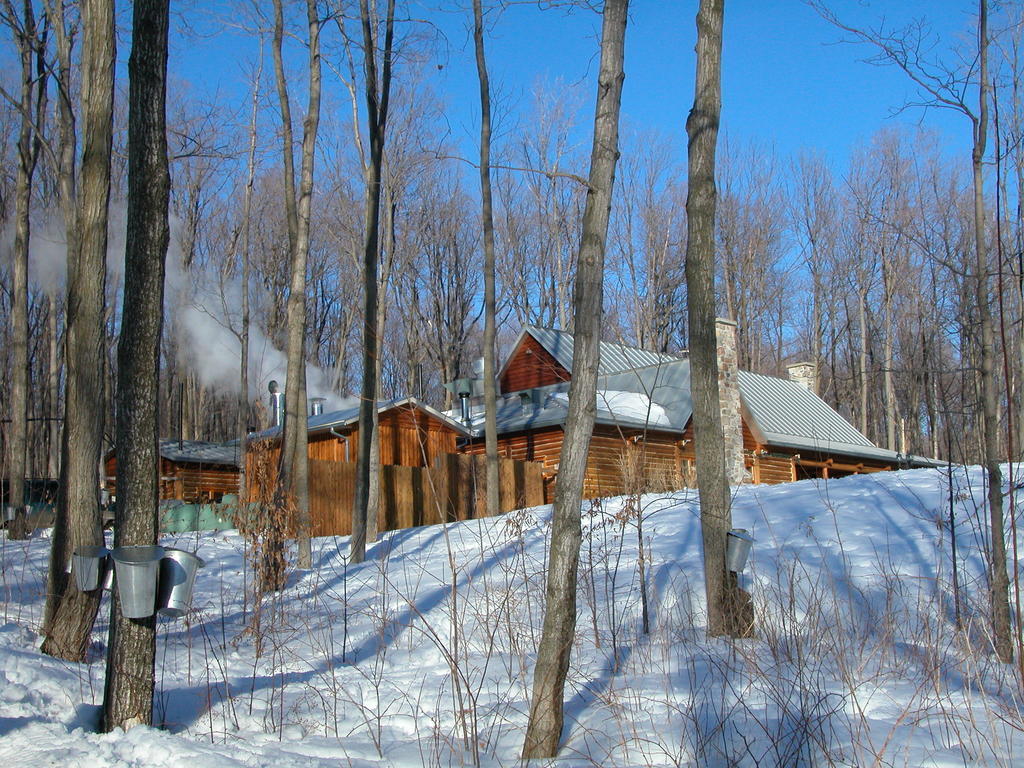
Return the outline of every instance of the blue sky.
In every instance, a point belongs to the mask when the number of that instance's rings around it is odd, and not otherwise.
[[[864,63],[870,52],[866,47],[839,43],[844,36],[800,0],[727,0],[723,65],[723,129],[734,139],[774,145],[783,156],[809,148],[823,153],[838,171],[844,170],[852,149],[887,124],[924,125],[938,133],[944,152],[968,157],[970,126],[962,116],[942,111],[913,108],[894,116],[893,112],[916,96],[907,77],[895,69]],[[583,140],[590,125],[600,30],[600,15],[587,10],[538,9],[531,4],[515,4],[490,15],[487,40],[489,67],[497,96],[496,117],[506,127],[529,112],[531,90],[539,83],[560,83],[581,106],[577,118]],[[628,31],[623,112],[624,123],[632,129],[652,130],[677,138],[681,159],[685,151],[685,118],[692,99],[696,0],[633,0]],[[437,11],[437,5],[412,5],[411,16],[428,19],[441,34],[432,60],[425,65],[433,89],[444,101],[453,137],[470,148],[477,136],[477,88],[468,10]],[[172,51],[172,68],[196,90],[219,93],[222,99],[244,98],[243,63],[254,55],[246,39],[231,33],[202,40],[177,40]],[[832,4],[838,15],[861,25],[887,17],[892,24],[902,24],[916,17],[927,17],[946,46],[961,41],[970,33],[974,5],[962,2],[906,0],[883,2],[838,0]],[[338,87],[330,71],[324,70],[328,87]],[[211,6],[200,4],[193,12],[200,15]]]

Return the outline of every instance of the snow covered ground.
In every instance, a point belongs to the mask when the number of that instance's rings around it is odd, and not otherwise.
[[[733,524],[750,530],[757,540],[742,585],[751,593],[757,614],[757,638],[732,642],[704,638],[705,615],[695,492],[612,500],[584,513],[585,535],[581,556],[578,633],[567,692],[567,723],[558,765],[794,766],[798,765],[1007,766],[1024,764],[1024,720],[1019,679],[986,652],[981,471],[959,468],[951,480],[957,528],[959,609],[964,631],[957,633],[949,523],[951,478],[940,469],[737,489]],[[539,507],[494,519],[386,533],[364,565],[347,566],[345,539],[315,539],[313,570],[293,573],[286,590],[255,610],[244,541],[234,532],[178,535],[163,543],[196,550],[209,564],[199,575],[193,611],[181,620],[160,619],[155,707],[159,727],[95,735],[101,697],[109,599],[104,599],[88,665],[65,664],[37,652],[49,538],[45,531],[26,543],[0,540],[0,766],[390,766],[515,765],[522,742],[533,662],[543,611],[543,575],[551,510]],[[641,524],[651,632],[643,634],[638,519]]]

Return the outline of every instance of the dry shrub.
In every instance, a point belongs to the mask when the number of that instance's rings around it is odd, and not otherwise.
[[[259,594],[283,589],[287,579],[288,563],[285,543],[297,534],[297,506],[292,495],[280,487],[278,480],[278,450],[264,442],[250,445],[247,458],[248,497],[245,504],[240,504],[233,515],[233,522],[247,543],[248,556],[256,577],[256,588]]]

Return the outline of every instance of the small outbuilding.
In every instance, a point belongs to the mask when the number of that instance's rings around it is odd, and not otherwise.
[[[239,489],[239,452],[237,443],[222,443],[164,438],[159,441],[160,467],[160,500],[178,500],[190,503],[219,502],[225,494],[237,494]],[[116,496],[116,482],[117,466],[116,451],[110,451],[105,458],[105,490]]]

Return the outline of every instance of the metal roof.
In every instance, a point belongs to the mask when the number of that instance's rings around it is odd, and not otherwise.
[[[877,447],[825,401],[801,385],[785,379],[740,370],[739,379],[741,403],[753,431],[769,446],[828,453],[893,462],[908,459],[919,465],[931,461],[918,457],[902,457],[895,452]],[[666,423],[648,423],[631,415],[618,414],[598,397],[596,423],[657,431],[683,431],[691,419],[690,360],[660,355],[662,359],[656,364],[601,376],[596,384],[599,392],[631,392],[645,395],[663,411]],[[505,433],[564,424],[568,413],[566,401],[555,394],[568,392],[569,382],[534,389],[536,403],[525,408],[518,397],[508,397],[499,403],[497,417],[499,433]],[[623,353],[614,364],[641,358]],[[557,332],[563,355],[566,350],[564,338],[570,334]]]
[[[605,341],[601,341],[599,345],[600,358],[598,376],[680,360],[679,356],[653,352],[625,345]],[[564,369],[571,373],[574,344],[573,334],[563,331],[530,325],[525,325],[522,333],[528,333],[550,353]]]
[[[225,465],[239,467],[237,441],[230,443],[217,443],[201,441],[184,440],[180,441],[172,438],[162,438],[159,442],[159,452],[162,457],[170,461],[185,463],[196,463]]]
[[[739,379],[741,398],[753,422],[752,427],[759,431],[767,444],[774,446],[843,454],[896,462],[899,457],[897,453],[876,446],[820,397],[798,383],[775,377],[740,370]]]

